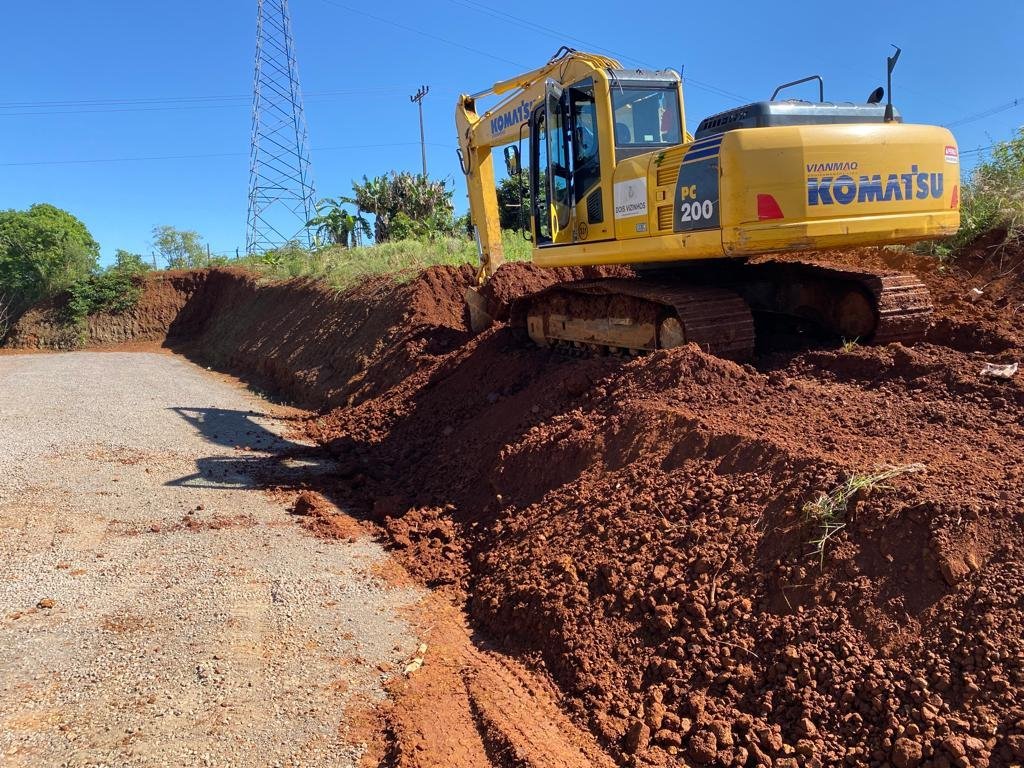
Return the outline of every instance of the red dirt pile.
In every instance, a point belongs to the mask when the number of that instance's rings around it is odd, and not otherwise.
[[[753,368],[722,361],[689,347],[624,363],[610,358],[571,360],[516,344],[504,328],[495,328],[423,365],[389,391],[318,419],[316,432],[340,458],[351,498],[384,523],[414,571],[465,590],[471,615],[486,634],[548,672],[567,695],[570,708],[623,764],[794,765],[1008,765],[1024,758],[1024,642],[1018,629],[1023,610],[1024,386],[981,376],[983,362],[1020,359],[1022,286],[1013,280],[993,289],[991,271],[967,277],[962,266],[941,272],[930,262],[911,258],[938,300],[936,323],[925,344],[770,355]],[[853,500],[823,558],[812,550],[821,522],[805,519],[803,505],[854,475],[917,462],[925,468]],[[885,250],[827,255],[856,264],[893,262]],[[977,284],[988,284],[979,298],[969,292]]]
[[[303,527],[320,537],[328,539],[342,539],[354,541],[364,533],[359,523],[349,516],[342,513],[320,495],[311,491],[301,491],[293,503],[291,514],[300,517]]]
[[[1006,766],[1024,762],[1024,400],[1024,373],[1006,381],[981,374],[985,363],[1017,362],[1024,346],[1024,253],[992,252],[983,242],[975,253],[941,269],[934,260],[879,249],[821,255],[832,262],[905,268],[926,280],[936,301],[936,321],[921,345],[769,353],[742,367],[687,347],[628,361],[617,358],[570,359],[523,345],[501,324],[475,337],[468,332],[462,299],[472,271],[435,268],[401,286],[382,280],[339,295],[304,283],[264,285],[243,274],[213,270],[168,327],[169,338],[219,367],[245,373],[300,401],[338,406],[310,422],[310,431],[336,455],[340,469],[328,495],[380,522],[399,556],[420,579],[465,597],[470,618],[483,637],[549,675],[564,696],[563,705],[624,765],[775,765]],[[484,291],[493,315],[501,319],[514,298],[565,276],[511,264]],[[888,466],[923,465],[816,518],[804,506],[841,485]],[[822,553],[814,549],[826,523],[834,526]],[[493,764],[532,764],[503,758],[500,750],[487,755]]]

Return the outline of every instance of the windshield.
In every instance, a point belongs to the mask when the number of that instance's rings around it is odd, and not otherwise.
[[[613,86],[611,90],[615,125],[615,143],[617,147],[636,147],[673,145],[681,143],[681,123],[678,99],[678,90],[674,87],[627,87]]]

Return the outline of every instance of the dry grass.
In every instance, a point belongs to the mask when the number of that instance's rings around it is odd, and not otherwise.
[[[289,247],[258,256],[244,258],[238,264],[275,279],[306,277],[322,280],[339,289],[348,288],[370,277],[387,274],[396,276],[399,280],[410,279],[424,269],[437,265],[458,266],[467,263],[478,263],[476,241],[461,237],[441,237],[428,240],[404,240],[354,248],[331,247],[311,252],[297,247]],[[507,262],[527,260],[531,257],[531,244],[514,231],[504,231],[502,238]]]
[[[0,293],[0,345],[4,341],[10,329],[11,321],[11,311],[10,307],[11,303],[5,294]]]
[[[885,467],[870,473],[860,473],[851,475],[842,483],[827,493],[823,492],[814,500],[804,505],[803,510],[805,520],[814,526],[817,533],[816,537],[810,540],[813,554],[817,555],[823,566],[828,544],[846,527],[848,506],[855,499],[861,499],[876,489],[890,489],[886,482],[898,476],[924,471],[924,464],[914,464]]]

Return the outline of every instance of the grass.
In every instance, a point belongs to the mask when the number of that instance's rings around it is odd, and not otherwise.
[[[412,279],[416,274],[429,267],[439,265],[457,266],[468,263],[478,264],[477,248],[474,239],[455,237],[440,237],[428,240],[405,240],[352,248],[333,247],[312,251],[296,247],[284,248],[258,256],[245,257],[236,263],[272,278],[279,279],[304,277],[321,280],[338,289],[346,289],[370,277],[392,274],[400,281]],[[502,236],[506,261],[524,261],[530,258],[531,244],[515,231],[503,231]]]
[[[884,483],[898,476],[919,472],[925,469],[924,464],[910,464],[899,466],[887,467],[871,473],[863,473],[851,475],[842,483],[827,493],[823,492],[814,500],[804,505],[803,510],[805,520],[814,526],[818,535],[808,543],[812,546],[812,553],[818,556],[823,566],[829,542],[847,525],[847,515],[849,504],[856,498],[862,498],[874,490],[891,488]]]
[[[859,348],[859,338],[855,338],[851,340],[843,339],[842,348],[843,352],[848,354],[853,352]]]
[[[976,167],[970,177],[962,186],[960,206],[961,214],[961,228],[955,235],[947,239],[920,244],[915,249],[945,259],[958,255],[981,237],[991,232],[1005,233],[1005,237],[998,246],[1024,243],[1024,127],[1013,139],[995,145],[989,160]]]

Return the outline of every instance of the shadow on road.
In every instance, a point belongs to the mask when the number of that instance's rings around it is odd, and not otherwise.
[[[196,429],[207,441],[231,448],[250,448],[263,451],[278,451],[280,444],[296,445],[269,430],[256,420],[271,418],[266,414],[251,410],[246,411],[217,408],[198,408],[172,407],[171,410]]]
[[[258,420],[272,418],[264,413],[216,408],[196,408],[174,407],[174,411],[209,442],[224,448],[226,452],[196,459],[196,473],[170,481],[166,485],[230,490],[269,488],[289,490],[307,489],[321,484],[336,467],[336,463],[324,449],[288,440],[271,431]]]

